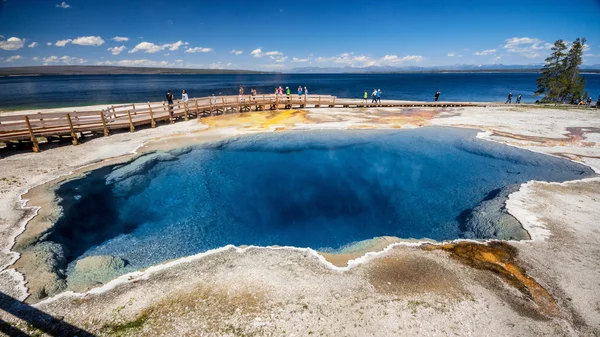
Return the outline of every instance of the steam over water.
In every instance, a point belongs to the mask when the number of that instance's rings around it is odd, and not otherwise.
[[[308,247],[324,250],[334,250],[354,242],[385,235],[406,238],[445,240],[465,237],[486,238],[484,233],[498,233],[491,221],[478,219],[479,223],[490,223],[486,230],[469,228],[466,221],[472,209],[498,194],[498,189],[531,180],[560,181],[579,179],[594,175],[591,169],[565,160],[476,139],[476,131],[445,128],[425,128],[414,130],[390,131],[323,131],[281,132],[256,135],[164,153],[147,154],[123,165],[103,168],[64,184],[58,190],[64,213],[47,239],[64,246],[70,271],[79,258],[97,255],[111,255],[126,259],[131,270],[227,245],[274,245]],[[485,216],[490,212],[480,212],[477,217]]]

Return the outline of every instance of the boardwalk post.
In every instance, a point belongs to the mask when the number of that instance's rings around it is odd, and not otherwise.
[[[34,134],[29,120],[28,116],[23,117],[25,118],[26,125],[28,129],[30,136],[31,141],[33,145],[33,151],[36,152],[40,152],[40,151],[37,139]]]
[[[170,124],[174,124],[174,119],[172,107],[173,109],[173,107],[167,100],[166,104],[167,110],[169,116]]]
[[[320,108],[321,106],[321,97],[319,94],[318,99],[318,103],[317,107]]]
[[[135,104],[136,103],[132,103],[132,106],[134,115],[137,115]]]
[[[116,112],[114,106],[111,106],[113,114],[113,117],[116,118]]]
[[[198,101],[196,98],[195,100],[196,116],[197,118],[200,114],[198,103]]]
[[[237,111],[238,113],[242,112],[240,110],[240,103],[239,96],[236,97],[237,107]]]
[[[209,98],[210,113],[211,117],[213,114],[213,108],[212,97]]]
[[[225,115],[226,109],[226,104],[224,96],[221,96],[222,100],[223,115],[224,113]]]
[[[304,103],[303,108],[306,108],[307,100],[307,94],[305,94],[304,97]]]
[[[72,140],[72,144],[74,145],[78,145],[79,143],[78,139],[73,126],[70,114],[67,113],[66,118],[67,116],[68,123],[70,128]]]
[[[134,132],[135,130],[132,119],[130,111],[128,109],[127,113],[129,121],[130,131],[130,132]]]
[[[151,127],[154,128],[156,127],[156,123],[154,118],[152,108],[150,102],[148,102],[149,111],[151,122]]]
[[[280,95],[276,94],[276,101],[275,99],[276,106],[276,110],[280,109],[279,108],[279,103],[278,98],[279,100],[279,96]]]
[[[293,94],[290,94],[289,99],[289,109],[292,109],[293,103]]]
[[[100,116],[102,121],[103,127],[104,136],[108,136],[109,135],[109,131],[107,127],[106,118],[105,120],[104,110],[101,110],[100,112]]]
[[[187,102],[182,103],[184,104],[184,117],[185,121],[188,121],[189,120],[188,115],[188,109]]]

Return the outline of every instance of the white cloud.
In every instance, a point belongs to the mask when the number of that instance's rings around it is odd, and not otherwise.
[[[8,63],[12,62],[16,60],[20,60],[24,58],[23,57],[19,55],[17,55],[9,57],[3,62]]]
[[[81,58],[72,57],[66,56],[64,56],[59,59],[65,64],[76,64],[74,63],[83,64],[87,62],[88,61]]]
[[[166,49],[173,51],[178,50],[181,46],[190,44],[187,42],[182,42],[181,40],[171,44],[167,44],[159,45],[149,42],[142,42],[135,46],[129,53],[134,53],[140,51],[146,53],[156,53],[162,51]]]
[[[170,53],[165,53],[164,56],[170,56]]]
[[[58,40],[55,44],[56,46],[63,47],[67,44],[71,42],[73,40],[69,39],[65,39],[67,40]]]
[[[99,46],[105,43],[105,42],[101,37],[97,36],[85,36],[81,37],[77,37],[76,39],[72,39],[58,40],[55,44],[56,46],[63,47],[70,43],[78,45],[87,46]]]
[[[147,53],[154,53],[162,51],[167,47],[157,45],[153,43],[149,42],[142,42],[137,45],[131,50],[130,49],[129,53],[134,53],[140,51]]]
[[[480,51],[474,53],[473,55],[480,56],[494,55],[496,53],[496,49],[490,49],[486,50]]]
[[[61,62],[65,64],[82,64],[87,63],[87,60],[81,58],[66,56],[60,57],[60,58],[56,56],[51,56],[42,59],[43,64],[46,65],[59,63]]]
[[[314,60],[319,63],[332,62],[336,64],[341,64],[354,67],[397,65],[407,62],[421,62],[424,58],[418,55],[409,55],[401,57],[394,55],[386,55],[382,58],[376,59],[363,55],[354,55],[354,53],[345,53],[331,57],[318,57]]]
[[[61,8],[66,9],[71,8],[71,6],[67,4],[67,3],[63,1],[61,4],[57,4],[56,6],[57,8]]]
[[[84,37],[79,37],[71,41],[72,45],[73,44],[85,46],[99,46],[105,43],[105,42],[101,37],[97,36],[86,36]]]
[[[276,51],[263,52],[262,49],[263,48],[257,48],[251,52],[251,55],[258,58],[262,57],[267,56],[271,57],[271,59],[283,56],[284,55],[282,52]]]
[[[116,36],[111,39],[112,40],[118,42],[125,42],[129,40],[129,38],[128,37],[124,37]]]
[[[538,38],[520,37],[513,37],[505,40],[505,45],[502,47],[511,53],[516,53],[529,58],[533,58],[537,57],[541,55],[540,51],[547,50],[551,49],[553,45],[545,42]]]
[[[312,61],[311,60],[310,56],[309,58],[299,58],[293,57],[292,62],[303,63],[308,62]]]
[[[211,48],[196,47],[194,48],[189,48],[184,52],[187,53],[199,53],[197,52],[204,53],[211,52],[214,50]]]
[[[33,57],[32,60],[35,61],[39,61],[40,58],[38,57]]]
[[[257,57],[261,57],[263,56],[262,49],[260,48],[256,48],[258,49],[253,50],[251,53],[252,56]]]
[[[171,51],[179,50],[180,47],[184,45],[188,46],[186,45],[190,44],[187,42],[183,42],[180,40],[172,44],[165,44],[166,48],[167,48]]]
[[[47,42],[47,46],[52,46],[53,44],[51,42]]]
[[[56,56],[51,56],[42,59],[43,64],[46,65],[53,63],[57,63],[59,62],[59,58]]]
[[[145,59],[138,59],[136,60],[128,60],[112,61],[98,62],[97,65],[116,65],[120,66],[141,67],[165,67],[171,64],[167,61],[153,61]]]
[[[228,63],[224,64],[221,62],[216,62],[218,63],[213,63],[210,65],[210,69],[224,69],[224,68],[232,66],[232,63]]]
[[[25,45],[26,39],[21,39],[16,37],[12,37],[4,41],[0,41],[0,49],[7,50],[17,50],[21,48]]]
[[[235,55],[237,56],[242,54],[244,52],[240,50],[233,49],[230,53]]]
[[[38,43],[37,42],[33,42],[27,46],[30,48],[34,48],[38,46]]]
[[[120,46],[118,47],[114,47],[106,49],[112,53],[112,55],[118,55],[126,49],[126,47],[124,46]]]
[[[453,52],[450,52],[446,55],[449,57],[453,57],[457,55]]]

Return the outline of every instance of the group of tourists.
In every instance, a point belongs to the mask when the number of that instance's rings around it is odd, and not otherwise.
[[[373,91],[371,94],[372,99],[371,103],[381,103],[381,93],[382,95],[381,89],[373,89]],[[368,99],[368,92],[365,90],[363,94],[363,102],[366,103],[367,103]]]
[[[511,91],[508,95],[507,99],[505,103],[506,104],[512,104],[512,101],[513,95]],[[519,94],[516,99],[516,104],[520,104],[521,102],[522,96],[523,95]]]
[[[287,95],[287,96],[291,95],[291,91],[289,87],[286,86],[284,91],[284,89],[280,86],[275,88],[274,94],[279,95]],[[308,91],[307,87],[298,86],[297,92],[298,96],[307,95],[308,95]]]

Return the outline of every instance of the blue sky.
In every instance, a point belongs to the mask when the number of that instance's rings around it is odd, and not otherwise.
[[[584,64],[600,64],[600,0],[442,1],[408,1],[390,0],[368,1],[204,1],[106,0],[102,1],[82,0],[0,0],[0,66],[49,65],[72,64],[280,70],[309,66],[323,67],[404,66],[434,66],[458,64],[538,64],[549,54],[549,47],[557,38],[571,41],[577,37],[587,37]]]

